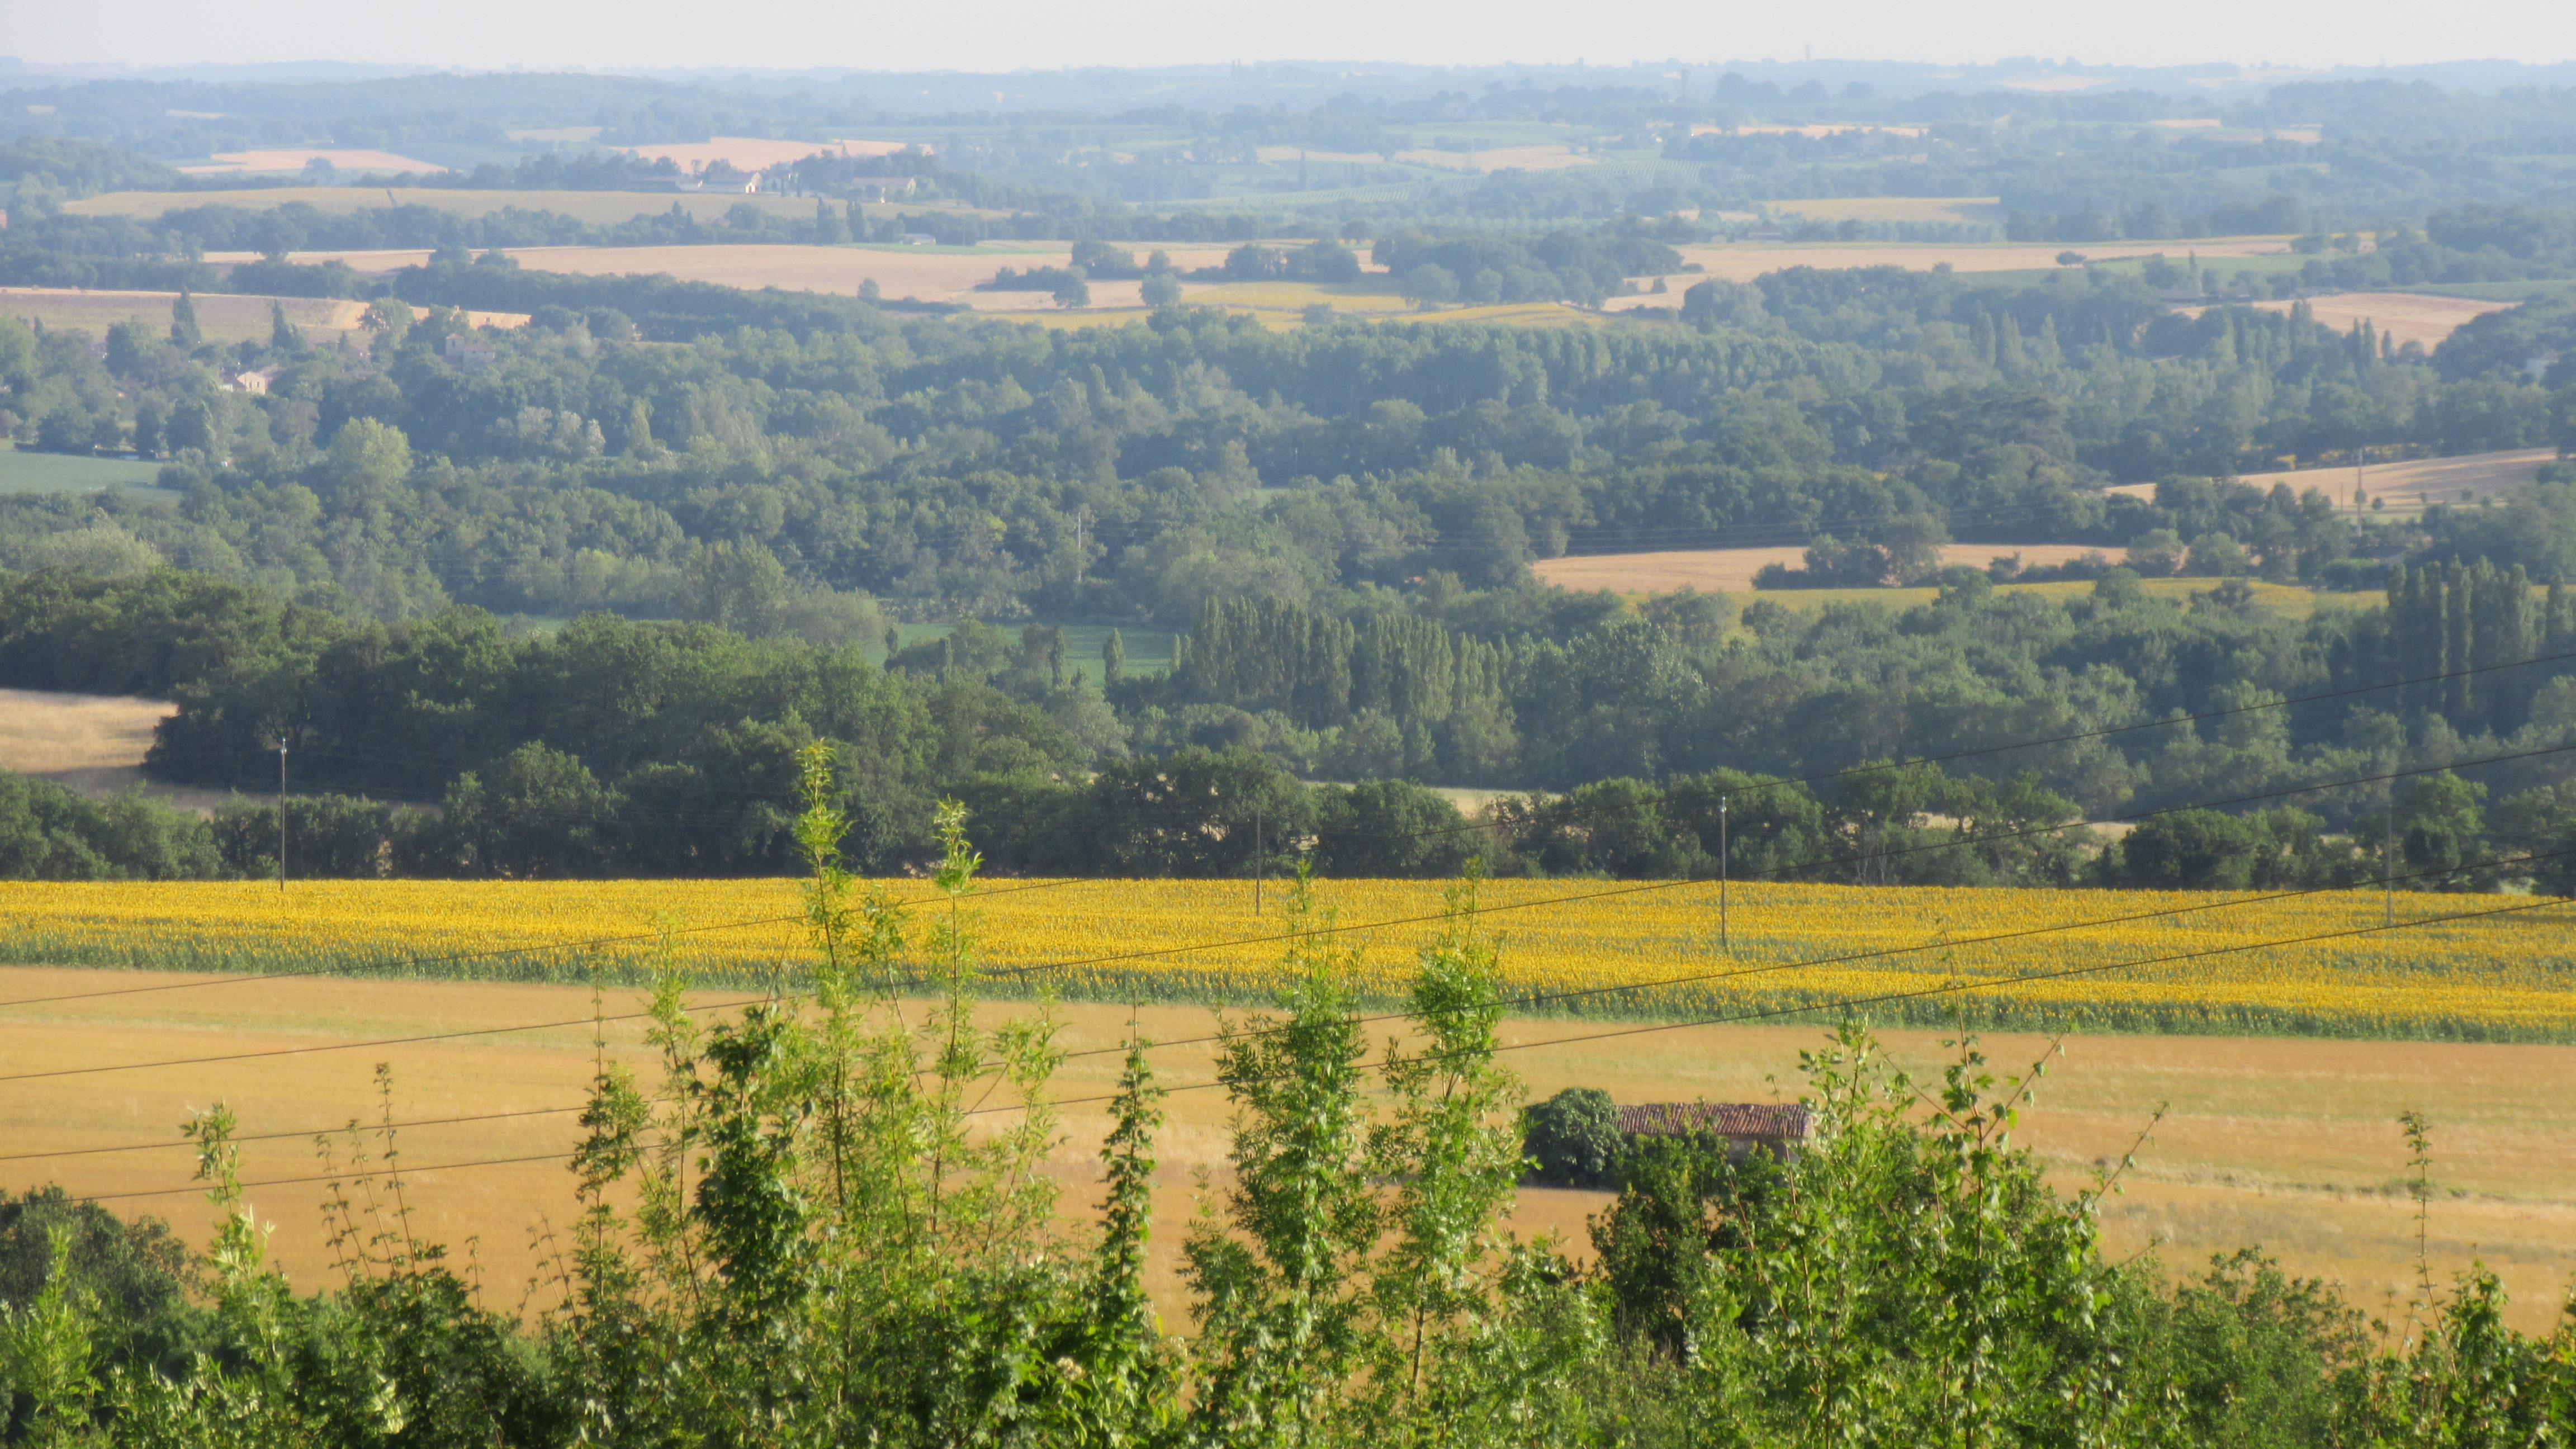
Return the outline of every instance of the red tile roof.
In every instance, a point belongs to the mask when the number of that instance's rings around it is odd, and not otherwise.
[[[1625,1136],[1675,1136],[1703,1132],[1730,1138],[1772,1141],[1804,1140],[1810,1132],[1810,1110],[1803,1104],[1724,1103],[1657,1103],[1623,1106],[1618,1109],[1618,1130]]]

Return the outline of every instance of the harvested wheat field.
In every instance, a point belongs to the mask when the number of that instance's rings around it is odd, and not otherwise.
[[[1582,592],[1603,589],[1625,594],[1667,593],[1689,587],[1704,592],[1742,592],[1752,590],[1756,574],[1765,566],[1802,567],[1805,547],[1793,546],[1564,556],[1535,563],[1532,571],[1549,584]],[[1948,544],[1942,548],[1943,565],[1984,568],[1997,557],[2018,556],[2025,567],[2056,566],[2090,554],[2100,554],[2115,562],[2125,562],[2126,549],[2062,544]]]
[[[2285,483],[2298,492],[2317,491],[2342,508],[2354,507],[2357,487],[2366,498],[2384,502],[2386,509],[2411,515],[2432,504],[2457,504],[2504,496],[2533,484],[2539,469],[2559,459],[2555,448],[2538,448],[2367,464],[2365,468],[2346,466],[2242,474],[2236,481],[2264,489]],[[2152,499],[2154,484],[2127,484],[2105,491]]]
[[[209,342],[267,341],[273,333],[272,304],[283,306],[289,322],[314,341],[358,334],[368,304],[347,300],[273,297],[226,293],[192,294],[201,334]],[[0,287],[0,315],[41,322],[47,327],[101,333],[119,322],[138,321],[158,332],[167,332],[178,293],[169,292]],[[528,313],[466,312],[472,326],[525,326]],[[426,317],[427,308],[414,307],[415,317]]]
[[[140,768],[159,722],[175,712],[176,706],[160,700],[0,688],[0,770],[50,780],[97,799],[140,787],[149,796],[184,808],[207,809],[229,797],[228,793],[146,781]]]
[[[1676,290],[1703,276],[1741,282],[1787,268],[1845,269],[1888,266],[1924,271],[1945,263],[1960,272],[2054,270],[2065,245],[2028,243],[1967,244],[1863,243],[1743,243],[1677,247],[1685,262],[1699,265],[1702,272],[1669,275],[1666,282]],[[2204,238],[2190,244],[2202,259],[2287,254],[2287,237]],[[2107,260],[2172,252],[2178,244],[2165,242],[2087,244],[2073,248],[2092,260]],[[1632,296],[1611,300],[1613,308],[1647,305],[1679,306],[1679,296],[1651,299]]]
[[[452,168],[380,150],[352,148],[283,148],[214,153],[210,163],[175,167],[184,175],[217,175],[298,172],[315,160],[329,162],[335,169],[354,172],[412,173],[442,173]]]
[[[157,334],[167,332],[178,293],[22,287],[0,287],[0,314],[56,328],[102,333],[117,322],[140,321]],[[272,332],[272,304],[284,306],[289,322],[315,336],[347,334],[356,330],[365,305],[351,301],[207,293],[193,296],[201,333],[209,341],[224,343],[268,339]]]
[[[649,161],[670,160],[682,171],[693,173],[720,163],[748,173],[789,164],[817,155],[864,157],[886,155],[901,151],[910,143],[884,140],[842,139],[807,141],[744,137],[715,137],[706,142],[626,146],[615,148]]]
[[[595,225],[614,225],[640,216],[668,214],[675,206],[702,224],[716,222],[734,207],[747,204],[770,216],[809,220],[813,214],[812,199],[720,192],[635,192],[551,190],[483,190],[418,187],[389,188],[336,186],[169,192],[112,192],[67,203],[64,210],[79,215],[154,218],[176,209],[213,206],[264,211],[292,204],[309,206],[331,217],[398,207],[422,207],[472,219],[510,209],[551,212]],[[882,205],[867,205],[861,211],[875,216],[889,210]]]
[[[1,984],[0,1044],[14,1088],[0,1109],[0,1185],[17,1191],[53,1181],[130,1214],[161,1214],[200,1243],[211,1226],[176,1128],[190,1113],[223,1101],[242,1118],[243,1175],[280,1263],[307,1289],[330,1281],[320,1215],[332,1167],[382,1143],[315,1138],[380,1115],[374,1071],[388,1068],[407,1199],[419,1228],[479,1265],[487,1304],[509,1310],[553,1255],[542,1234],[568,1224],[577,1110],[603,1050],[651,1080],[631,991],[536,985],[314,980],[227,985],[201,977],[18,967]],[[2366,1306],[2412,1279],[2414,1242],[2395,1113],[2420,1109],[2434,1120],[2439,1185],[2428,1234],[2437,1272],[2481,1258],[2506,1277],[2523,1327],[2544,1326],[2576,1257],[2576,1047],[2083,1036],[2066,1043],[2020,1133],[2073,1189],[2126,1152],[2161,1103],[2171,1107],[2103,1216],[2114,1256],[2154,1248],[2171,1271],[2190,1271],[2213,1252],[2261,1242],[2298,1271],[2334,1278]],[[1156,1252],[1148,1280],[1169,1313],[1181,1307],[1176,1248],[1202,1171],[1223,1183],[1228,1105],[1213,1081],[1215,1014],[1199,1006],[1070,1004],[1055,1009],[1068,1059],[1045,1095],[1065,1103],[1053,1168],[1068,1224],[1088,1216],[1107,1095],[1129,1033],[1175,1044],[1153,1053],[1169,1119],[1158,1144]],[[1601,1038],[1599,1024],[1513,1018],[1502,1026],[1506,1060],[1535,1100],[1571,1085],[1604,1088],[1620,1101],[1774,1100],[1798,1095],[1797,1051],[1822,1044],[1817,1027],[1691,1027]],[[1514,1229],[1559,1232],[1577,1252],[1603,1194],[1533,1188],[1521,1194]],[[1882,1032],[1893,1061],[1921,1078],[1948,1058],[1936,1030]],[[2047,1055],[2039,1038],[1996,1035],[1984,1047],[2007,1071]],[[702,1023],[724,1019],[743,993],[707,991],[693,997]],[[1034,1009],[990,1006],[988,1020]]]
[[[749,289],[767,288],[855,295],[866,280],[876,280],[884,297],[965,303],[983,311],[1053,308],[1053,299],[1045,292],[979,292],[972,289],[1007,265],[1019,270],[1070,264],[1070,244],[1006,243],[967,247],[726,244],[617,247],[535,247],[510,249],[508,254],[529,270],[588,275],[655,274]],[[301,251],[292,257],[300,263],[339,260],[364,273],[383,273],[426,262],[427,250]],[[1096,306],[1138,305],[1138,281],[1091,283]],[[1223,261],[1225,247],[1166,247],[1175,265],[1183,269],[1215,265]],[[210,260],[247,260],[218,253]]]
[[[2416,343],[2428,350],[2438,347],[2457,328],[2488,313],[2509,309],[2514,304],[2488,300],[2386,292],[2335,293],[2305,299],[2317,322],[2341,331],[2366,321],[2399,344]],[[2248,304],[2262,310],[2285,313],[2296,303],[2284,299]],[[2184,307],[2175,310],[2196,316],[2206,308]]]

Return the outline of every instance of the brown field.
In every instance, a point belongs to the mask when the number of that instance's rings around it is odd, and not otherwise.
[[[902,150],[909,142],[851,139],[803,141],[739,137],[717,137],[708,142],[616,147],[646,160],[670,160],[684,172],[697,172],[718,161],[744,171],[758,171],[769,167],[790,164],[818,154],[866,157],[889,154]]]
[[[2370,499],[2384,499],[2388,510],[2412,514],[2433,503],[2458,503],[2504,495],[2531,485],[2539,468],[2558,459],[2556,449],[2540,448],[2370,464],[2361,470],[2346,466],[2242,474],[2237,481],[2266,489],[2285,482],[2299,492],[2317,490],[2339,506],[2352,508],[2357,484]],[[2152,499],[2154,484],[2127,484],[2105,491]]]
[[[527,190],[487,190],[410,187],[389,188],[334,186],[257,188],[222,191],[109,193],[68,203],[65,210],[82,215],[153,218],[172,210],[205,205],[264,211],[299,202],[333,217],[396,206],[421,206],[465,217],[481,217],[511,208],[551,212],[596,225],[614,225],[644,215],[666,214],[676,206],[702,224],[719,220],[735,206],[748,204],[769,215],[809,219],[814,213],[812,199],[718,192]],[[971,208],[867,203],[860,210],[870,216],[934,210],[989,215]]]
[[[1603,589],[1625,594],[1666,593],[1689,587],[1704,592],[1748,592],[1757,572],[1771,563],[1793,568],[1803,565],[1804,546],[1775,547],[1566,556],[1537,562],[1531,568],[1543,581],[1578,592]],[[1943,564],[1983,568],[1997,556],[2018,555],[2026,566],[2055,566],[2091,553],[2102,553],[2116,562],[2125,561],[2126,549],[2057,544],[1949,544],[1942,549]]]
[[[885,297],[965,303],[984,311],[1054,310],[1052,298],[1039,292],[977,292],[972,289],[1007,265],[1021,270],[1070,262],[1070,244],[1014,243],[955,248],[890,246],[823,246],[728,244],[623,247],[544,247],[511,249],[509,254],[527,269],[593,275],[664,273],[679,279],[755,289],[767,287],[855,296],[864,280],[875,279]],[[342,260],[363,273],[382,273],[422,263],[429,254],[423,250],[298,252],[296,261]],[[1139,281],[1092,283],[1095,307],[1140,306]],[[1188,269],[1219,264],[1226,247],[1165,247],[1178,267]],[[243,260],[248,254],[213,253],[209,260]]]
[[[1859,243],[1735,243],[1679,247],[1684,262],[1699,264],[1703,272],[1675,274],[1666,279],[1675,292],[1704,276],[1739,282],[1795,266],[1834,269],[1891,266],[1924,271],[1943,263],[1964,272],[2047,270],[2057,268],[2056,255],[2070,248],[2057,244],[2021,243],[1971,244]],[[2239,237],[2197,240],[2188,245],[2204,259],[2287,254],[2288,237]],[[2073,247],[2092,260],[2105,260],[2178,252],[2184,244],[2168,242],[2121,242]],[[1615,298],[1609,306],[1680,305],[1677,296]]]
[[[2359,292],[2323,295],[2306,300],[2317,321],[2341,332],[2365,320],[2400,344],[2418,343],[2428,350],[2438,347],[2457,328],[2488,313],[2509,309],[2514,303],[2403,293]],[[2285,313],[2295,304],[2287,300],[2272,300],[2250,304],[2262,310]],[[2182,307],[2174,310],[2196,316],[2206,308]]]
[[[1800,216],[1819,221],[1916,221],[2000,225],[2005,212],[1998,197],[1863,197],[1806,199],[1773,201],[1763,204],[1774,214]]]
[[[452,168],[380,150],[347,148],[286,148],[217,153],[211,159],[216,163],[175,167],[184,175],[213,175],[298,172],[314,159],[326,160],[339,170],[357,172],[444,173]]]
[[[2104,1218],[2115,1255],[2155,1248],[2169,1269],[2189,1270],[2214,1251],[2261,1242],[2298,1270],[2330,1277],[2370,1307],[2412,1279],[2413,1223],[2394,1115],[2411,1107],[2433,1118],[2440,1187],[2429,1225],[2433,1262],[2445,1274],[2479,1257],[2506,1276],[2525,1328],[2545,1324],[2576,1260],[2576,1047],[2107,1036],[2069,1040],[2021,1134],[2072,1187],[2124,1152],[2161,1102],[2172,1107]],[[198,1242],[210,1225],[175,1128],[191,1112],[222,1100],[242,1116],[242,1132],[297,1134],[243,1147],[248,1182],[320,1173],[311,1136],[374,1115],[372,1069],[390,1065],[398,1121],[576,1106],[594,1069],[590,992],[578,987],[335,979],[275,981],[40,1006],[0,1014],[0,1049],[14,1074],[282,1048],[327,1049],[261,1060],[19,1082],[0,1110],[0,1184],[19,1189],[57,1180],[79,1195],[157,1193],[112,1199],[119,1212],[161,1214]],[[562,1153],[576,1140],[570,1113],[407,1129],[400,1135],[410,1205],[423,1232],[473,1255],[489,1305],[513,1308],[543,1257],[532,1230],[570,1217],[570,1178],[555,1160],[440,1171],[438,1165]],[[1621,1100],[1770,1100],[1797,1091],[1796,1052],[1819,1042],[1815,1027],[1693,1027],[1552,1048],[1546,1042],[1599,1030],[1599,1023],[1513,1019],[1503,1027],[1511,1064],[1537,1098],[1572,1084],[1602,1087]],[[1155,1288],[1176,1309],[1175,1248],[1201,1170],[1223,1178],[1227,1104],[1211,1090],[1212,1053],[1202,1044],[1157,1052],[1170,1121],[1159,1146]],[[324,1185],[293,1182],[251,1192],[278,1259],[306,1287],[328,1282],[329,1259],[317,1221]],[[1157,1040],[1206,1033],[1214,1013],[1195,1007],[1059,1006],[1066,1048],[1112,1048],[1135,1025]],[[1068,1107],[1053,1164],[1069,1219],[1085,1214],[1103,1119],[1096,1104]],[[13,967],[2,990],[11,1000],[187,978]],[[1596,1193],[1526,1191],[1515,1228],[1564,1233],[1578,1249]],[[1064,1099],[1105,1094],[1119,1059],[1106,1053],[1069,1061],[1053,1088]],[[327,1050],[342,1043],[541,1021],[573,1024],[449,1042]],[[1921,1076],[1945,1059],[1937,1032],[1886,1032],[1892,1058]],[[1993,1061],[2014,1067],[2046,1051],[2035,1037],[1989,1037]],[[603,1028],[612,1055],[641,1055],[633,1022]],[[133,1142],[171,1145],[131,1153],[38,1157]],[[635,1010],[634,992],[609,993],[608,1014]]]
[[[228,793],[146,781],[140,768],[158,722],[176,711],[168,701],[0,688],[0,769],[53,781],[94,798],[105,798],[141,786],[148,796],[183,808],[208,810],[228,797]]]
[[[224,293],[201,293],[193,296],[202,335],[209,341],[223,343],[269,339],[272,332],[271,304],[282,304],[291,323],[315,341],[357,334],[367,304],[345,300],[271,297]],[[0,287],[0,314],[43,323],[46,327],[103,333],[112,324],[138,319],[158,331],[166,330],[178,293],[166,292]],[[524,326],[528,313],[470,312],[466,315],[474,326]],[[426,309],[414,307],[415,317],[426,317]]]

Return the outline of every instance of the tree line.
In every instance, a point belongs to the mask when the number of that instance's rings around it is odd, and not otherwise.
[[[146,764],[157,778],[244,793],[208,821],[13,781],[8,873],[21,877],[263,875],[276,869],[276,748],[288,746],[290,869],[341,875],[776,874],[791,857],[785,813],[798,750],[820,740],[840,763],[852,854],[881,874],[921,864],[937,797],[963,799],[996,866],[1018,873],[1249,877],[1286,874],[1302,856],[1329,875],[1439,875],[1478,855],[1502,870],[1578,875],[2197,888],[2349,884],[2400,874],[2419,887],[2563,886],[2576,823],[2566,750],[2576,723],[2576,596],[2483,563],[2400,571],[2385,607],[2285,619],[2225,585],[2173,602],[2115,575],[2065,603],[1998,594],[1976,574],[1909,615],[1845,607],[1809,613],[1685,594],[1636,612],[1605,596],[1460,594],[1445,617],[1392,612],[1360,620],[1243,601],[1211,603],[1165,675],[1130,674],[1114,631],[1096,659],[1074,655],[1059,628],[964,626],[923,644],[754,638],[722,625],[585,616],[554,630],[515,630],[481,611],[449,611],[386,627],[171,569],[112,584],[51,571],[0,578],[0,684],[174,699]],[[1469,816],[1421,780],[1517,785]],[[2140,820],[2117,842],[2074,827],[2115,816]]]

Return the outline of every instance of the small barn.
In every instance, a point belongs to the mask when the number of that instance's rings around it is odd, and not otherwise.
[[[1731,1159],[1740,1160],[1758,1147],[1785,1161],[1793,1159],[1810,1137],[1813,1124],[1808,1106],[1798,1103],[1651,1103],[1621,1106],[1617,1110],[1617,1127],[1621,1137],[1630,1140],[1692,1136],[1725,1139]]]

